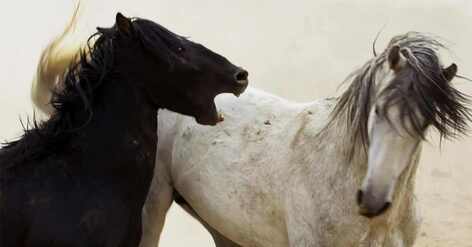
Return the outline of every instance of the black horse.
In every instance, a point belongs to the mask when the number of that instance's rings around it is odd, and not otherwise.
[[[223,57],[198,44],[178,35],[151,21],[137,18],[129,19],[118,13],[115,25],[110,28],[101,28],[91,37],[95,42],[88,47],[76,64],[71,66],[65,76],[64,88],[55,94],[52,103],[56,111],[49,120],[26,129],[23,137],[0,150],[0,247],[31,246],[104,247],[138,246],[141,235],[141,212],[153,174],[157,139],[157,109],[164,108],[195,117],[200,124],[213,125],[220,120],[214,102],[214,97],[223,92],[239,94],[247,87],[247,72],[235,66]]]

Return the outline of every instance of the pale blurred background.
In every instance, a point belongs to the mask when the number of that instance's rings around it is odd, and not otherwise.
[[[448,64],[451,60],[457,63],[461,74],[472,77],[472,0],[318,0],[240,0],[236,1],[216,0],[102,0],[98,1],[86,0],[78,30],[81,39],[92,33],[96,25],[106,26],[112,25],[116,11],[122,11],[125,15],[149,18],[180,34],[187,36],[226,56],[235,63],[243,66],[250,71],[250,83],[254,86],[296,101],[308,101],[321,97],[334,96],[339,83],[354,69],[361,65],[371,56],[372,42],[377,32],[385,26],[377,45],[377,50],[381,51],[392,36],[412,30],[432,33],[441,36],[447,41],[451,51],[444,59]],[[0,140],[12,139],[22,133],[18,117],[25,118],[32,113],[29,95],[30,85],[40,52],[52,38],[60,32],[73,11],[75,0],[18,0],[12,1],[0,0],[0,107],[1,117]],[[440,150],[438,141],[434,134],[431,142],[426,145],[417,177],[417,195],[422,222],[422,226],[417,246],[427,247],[441,246],[472,247],[472,137],[453,142],[444,142]],[[214,246],[205,230],[175,206],[170,212],[162,240],[162,247],[184,246]],[[464,91],[472,95],[472,82],[456,79],[455,84]]]

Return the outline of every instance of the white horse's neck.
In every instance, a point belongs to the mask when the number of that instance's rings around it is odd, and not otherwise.
[[[306,164],[311,167],[308,171],[316,172],[317,164],[336,167],[336,173],[339,174],[338,190],[344,191],[344,193],[356,193],[357,188],[361,186],[362,181],[366,174],[367,170],[367,154],[360,143],[352,143],[350,136],[353,130],[346,126],[347,121],[342,118],[334,120],[337,121],[325,129],[321,128],[329,121],[329,113],[334,107],[336,100],[328,99],[314,101],[305,111],[310,112],[312,116],[300,115],[307,120],[302,120],[297,132],[298,133],[297,148],[302,149],[300,153],[310,156],[305,158]],[[404,229],[415,229],[409,226],[407,221],[402,221],[403,217],[414,218],[417,216],[407,212],[414,212],[414,190],[415,178],[421,151],[421,143],[413,156],[408,167],[402,174],[396,187],[392,207],[387,213],[383,215],[370,220],[364,236],[366,242],[372,242],[373,238],[379,239],[375,241],[383,242],[385,237],[389,235],[389,231],[400,224],[405,224]],[[357,212],[357,206],[355,203],[355,195],[348,196],[347,204]],[[354,152],[352,158],[350,158],[350,151],[353,144],[357,146]],[[357,219],[361,222],[365,222],[365,218],[359,215]]]
[[[353,130],[348,126],[346,126],[347,121],[343,118],[333,120],[334,122],[328,126],[326,125],[330,120],[330,115],[337,101],[335,98],[317,100],[311,103],[305,111],[312,113],[310,118],[305,116],[297,132],[300,133],[298,138],[299,146],[305,150],[303,153],[314,156],[308,159],[315,161],[321,159],[327,163],[331,157],[334,162],[339,163],[339,169],[347,169],[357,171],[353,173],[360,181],[365,174],[367,166],[367,156],[361,143],[352,143],[350,136]],[[357,146],[351,155],[352,145]]]

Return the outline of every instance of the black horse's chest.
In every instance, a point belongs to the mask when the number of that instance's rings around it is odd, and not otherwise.
[[[151,134],[123,134],[114,139],[101,140],[87,145],[74,145],[75,148],[63,155],[57,155],[33,164],[20,166],[14,174],[15,179],[11,179],[8,185],[2,189],[5,204],[1,205],[12,204],[8,207],[24,213],[2,217],[2,222],[11,222],[8,229],[3,229],[0,237],[0,241],[14,241],[13,246],[18,246],[18,242],[9,236],[2,234],[6,232],[20,237],[25,246],[138,246],[141,230],[141,213],[152,178],[156,151],[157,139],[155,132]]]
[[[136,163],[141,164],[150,164],[150,163],[154,164],[155,154],[156,156],[157,140],[157,136],[155,137],[130,136],[126,141],[126,147],[129,151],[128,153],[134,155],[129,159],[134,159]],[[150,134],[155,136],[155,133]]]

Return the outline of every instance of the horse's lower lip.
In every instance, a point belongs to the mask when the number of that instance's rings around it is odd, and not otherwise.
[[[360,208],[359,210],[359,214],[365,217],[370,218],[374,218],[376,215],[377,217],[377,215],[370,212],[365,208]]]
[[[215,119],[208,120],[210,119],[208,119],[196,118],[197,123],[203,125],[208,125],[213,126],[220,122],[219,117],[220,116],[216,117],[215,118]]]
[[[391,204],[390,202],[386,202],[385,205],[376,212],[372,212],[365,207],[364,206],[360,206],[359,210],[359,214],[368,218],[371,219],[376,217],[382,215],[390,208]]]
[[[205,112],[208,114],[203,114],[195,117],[195,120],[200,124],[213,126],[224,120],[223,116],[219,112],[213,100],[210,106],[209,104],[205,109]]]

